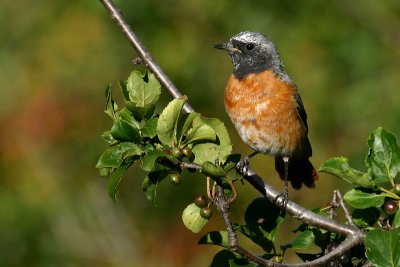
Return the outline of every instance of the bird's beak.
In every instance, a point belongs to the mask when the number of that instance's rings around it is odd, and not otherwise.
[[[230,42],[226,43],[213,45],[213,48],[229,51],[227,52],[237,52],[242,53],[240,52],[242,51],[237,48],[233,47],[233,45]]]

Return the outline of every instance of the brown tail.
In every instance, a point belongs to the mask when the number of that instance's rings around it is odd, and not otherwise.
[[[318,175],[310,161],[307,159],[301,159],[289,158],[288,175],[288,179],[291,183],[294,189],[300,189],[303,184],[311,188],[315,186],[314,182],[318,179]],[[284,162],[282,157],[275,157],[275,169],[279,174],[281,179],[285,180],[285,167]]]

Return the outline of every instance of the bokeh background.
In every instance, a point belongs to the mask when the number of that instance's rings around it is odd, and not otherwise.
[[[103,112],[105,86],[110,83],[117,85],[118,79],[126,79],[135,66],[130,62],[137,56],[99,1],[62,1],[2,0],[0,4],[0,134],[0,266],[119,266],[175,266],[207,266],[218,248],[197,245],[197,240],[209,230],[224,228],[217,215],[201,234],[193,234],[184,228],[180,218],[183,208],[192,201],[196,194],[205,192],[205,180],[186,177],[179,188],[166,183],[161,185],[158,197],[158,208],[154,208],[141,191],[141,182],[145,174],[135,167],[125,176],[119,191],[119,204],[114,204],[105,192],[106,178],[100,177],[94,167],[99,156],[106,147],[99,135],[110,127],[110,122]],[[373,129],[382,126],[400,137],[400,5],[397,0],[371,1],[256,1],[222,0],[218,1],[180,0],[151,1],[141,0],[115,1],[141,40],[181,91],[188,96],[193,107],[204,115],[222,119],[230,130],[235,152],[248,154],[250,150],[240,141],[223,109],[223,89],[232,68],[227,55],[211,48],[212,44],[223,42],[240,31],[250,30],[263,32],[277,43],[287,71],[298,84],[309,118],[310,137],[314,151],[313,162],[317,167],[329,157],[341,155],[348,157],[352,165],[363,171],[367,137]],[[309,208],[320,207],[330,200],[332,189],[349,189],[345,183],[329,175],[321,174],[316,188],[289,192],[292,199]],[[273,169],[273,160],[260,154],[252,162],[252,166],[278,189],[283,186]],[[239,199],[233,207],[235,222],[243,222],[243,210],[257,194],[249,185],[239,186]],[[289,231],[296,225],[290,220],[280,233],[280,240],[284,242],[294,237]],[[161,103],[169,102],[170,98],[164,91]],[[114,95],[119,99],[119,91],[114,89]]]

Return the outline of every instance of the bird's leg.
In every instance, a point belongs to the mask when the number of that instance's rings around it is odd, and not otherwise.
[[[280,194],[275,198],[274,202],[276,202],[278,198],[282,197],[282,210],[284,213],[289,199],[288,198],[288,174],[289,162],[289,158],[288,156],[284,156],[283,158],[284,164],[284,169],[285,171],[284,176],[284,180],[285,184],[283,193]]]
[[[248,171],[249,166],[249,162],[250,158],[251,158],[257,154],[259,153],[256,151],[247,156],[242,160],[239,161],[236,166],[237,170],[242,174],[246,176]]]

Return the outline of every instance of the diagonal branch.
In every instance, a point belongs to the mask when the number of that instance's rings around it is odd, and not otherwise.
[[[136,35],[132,30],[130,26],[126,22],[120,11],[116,7],[112,0],[99,0],[104,6],[110,14],[112,19],[117,23],[121,30],[125,35],[128,38],[129,42],[138,53],[141,58],[146,66],[152,71],[160,82],[166,89],[174,98],[178,98],[182,96],[182,95],[169,78],[155,61]],[[190,104],[186,102],[184,108],[183,108],[186,113],[194,112],[194,110],[190,105]]]

